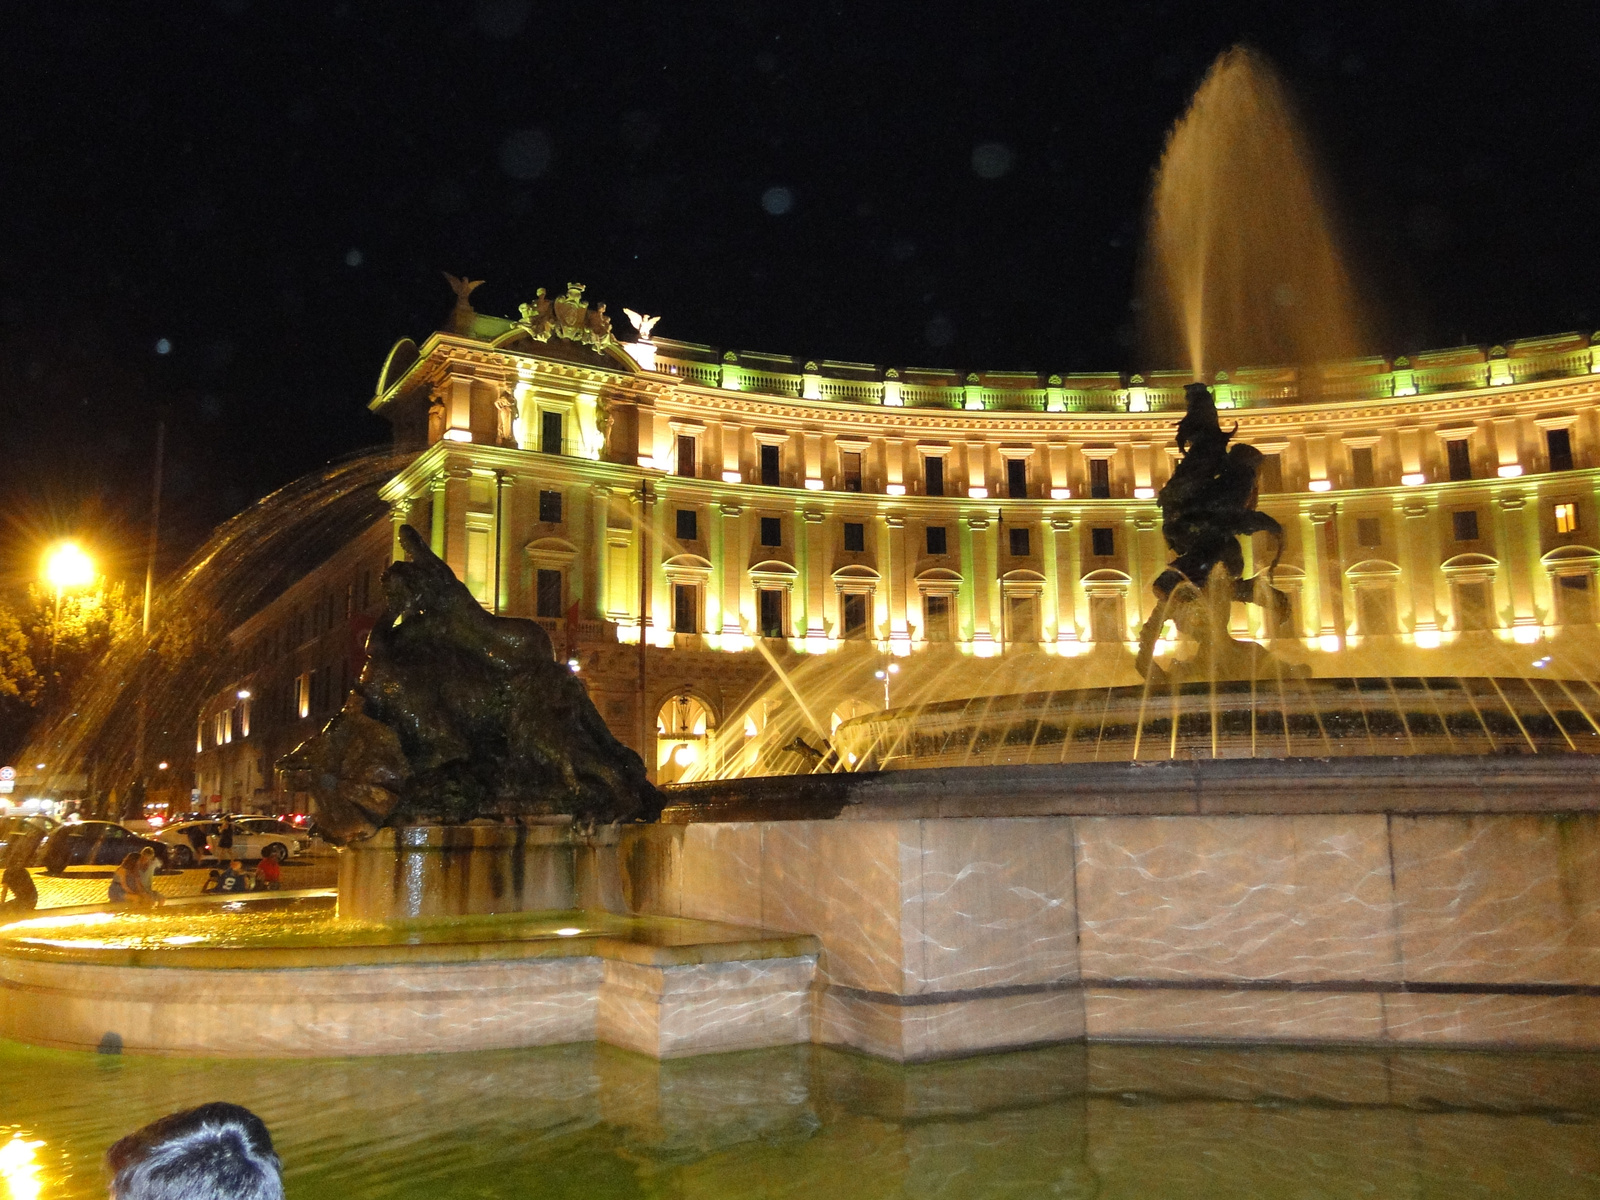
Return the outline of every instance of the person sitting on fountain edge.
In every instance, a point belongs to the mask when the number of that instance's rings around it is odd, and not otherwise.
[[[279,890],[281,886],[281,869],[276,849],[270,846],[264,851],[255,871],[254,887],[258,890]]]
[[[120,1139],[108,1149],[105,1159],[112,1200],[282,1200],[281,1164],[265,1124],[253,1112],[235,1104],[216,1102],[169,1114]]]
[[[219,875],[216,891],[220,893],[237,893],[246,891],[250,889],[250,877],[243,870],[242,859],[232,859],[227,870]]]

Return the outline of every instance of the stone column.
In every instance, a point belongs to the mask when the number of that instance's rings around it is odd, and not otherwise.
[[[1082,635],[1087,626],[1087,602],[1083,592],[1081,580],[1082,575],[1080,534],[1072,517],[1063,515],[1050,519],[1051,538],[1056,548],[1056,560],[1059,574],[1057,589],[1057,640],[1085,640]]]
[[[1539,623],[1535,600],[1536,575],[1544,573],[1538,569],[1536,548],[1530,559],[1528,551],[1529,511],[1526,498],[1519,489],[1497,496],[1492,511],[1495,528],[1495,551],[1504,568],[1496,573],[1496,607],[1512,611],[1512,626],[1537,627]],[[1536,532],[1532,542],[1537,546]]]
[[[804,547],[804,563],[796,564],[804,581],[806,594],[806,638],[822,639],[827,636],[826,620],[833,616],[835,637],[841,632],[828,597],[828,575],[823,511],[813,509],[797,510],[795,535],[797,559]]]
[[[585,598],[583,613],[586,618],[604,620],[607,606],[607,595],[611,587],[609,553],[609,531],[612,488],[594,484],[590,490],[591,511],[589,524],[591,545],[585,548],[585,556],[592,565],[593,587]]]
[[[891,642],[899,642],[909,650],[907,600],[908,572],[905,560],[905,517],[897,513],[880,513],[878,523],[877,554],[880,576],[878,594],[876,624],[880,628],[887,622]]]
[[[965,566],[971,582],[971,609],[972,641],[977,645],[989,645],[996,641],[994,626],[994,605],[998,588],[995,572],[997,560],[994,551],[996,532],[994,523],[988,515],[980,513],[967,516],[963,522],[966,532],[963,538]]]
[[[404,557],[400,540],[400,528],[411,522],[411,513],[413,505],[413,496],[402,496],[390,501],[390,511],[392,530],[390,561],[396,561]]]
[[[1301,508],[1298,517],[1300,528],[1304,576],[1301,607],[1301,636],[1315,642],[1326,629],[1331,630],[1331,620],[1325,623],[1324,614],[1326,606],[1326,576],[1320,524],[1307,509]]]

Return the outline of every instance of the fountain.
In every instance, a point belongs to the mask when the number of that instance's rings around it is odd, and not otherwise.
[[[488,615],[412,530],[404,530],[365,673],[340,714],[285,765],[303,774],[342,853],[339,892],[236,901],[219,912],[60,913],[0,928],[0,1032],[28,1042],[174,1053],[347,1056],[601,1040],[662,1057],[816,1041],[906,1062],[1070,1040],[1600,1046],[1599,689],[1569,674],[1533,679],[1491,660],[1470,679],[1351,669],[1341,650],[1319,659],[1241,635],[1234,606],[1256,606],[1272,625],[1285,610],[1275,579],[1277,523],[1256,508],[1257,453],[1224,430],[1204,368],[1223,354],[1306,360],[1353,345],[1349,290],[1279,91],[1257,58],[1237,52],[1220,60],[1171,140],[1155,190],[1151,262],[1196,379],[1175,432],[1181,460],[1158,500],[1172,561],[1154,580],[1155,607],[1133,652],[1109,643],[1072,660],[1027,653],[978,662],[932,648],[915,702],[891,707],[889,672],[866,650],[784,672],[746,730],[725,732],[692,782],[656,793],[532,623]],[[881,674],[884,711],[846,714],[814,700],[820,677],[855,685]],[[81,712],[126,713],[118,681]],[[1265,331],[1277,339],[1254,351],[1212,341]],[[1245,212],[1248,236],[1221,237],[1223,209]]]

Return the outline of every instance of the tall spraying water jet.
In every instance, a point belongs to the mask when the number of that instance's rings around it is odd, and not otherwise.
[[[1278,364],[1308,365],[1358,355],[1363,339],[1353,287],[1337,246],[1323,190],[1309,145],[1295,118],[1285,88],[1266,59],[1248,47],[1234,47],[1217,58],[1197,90],[1189,109],[1170,134],[1152,189],[1142,287],[1145,350],[1153,363],[1174,364],[1185,361],[1197,380],[1220,368]]]

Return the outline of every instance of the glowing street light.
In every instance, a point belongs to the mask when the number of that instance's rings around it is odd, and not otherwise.
[[[95,565],[90,555],[74,541],[67,540],[55,543],[45,553],[42,571],[45,581],[55,590],[58,600],[65,591],[86,587],[92,584],[96,577]]]
[[[897,663],[890,662],[887,667],[874,672],[874,677],[883,682],[884,690],[884,706],[886,710],[890,707],[890,677],[899,673],[899,667]]]

